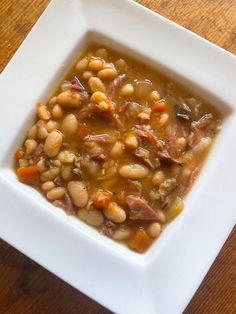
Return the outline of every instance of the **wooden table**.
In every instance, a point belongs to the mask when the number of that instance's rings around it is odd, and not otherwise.
[[[30,314],[39,313],[47,314],[102,313],[111,313],[81,293],[77,291],[14,249],[0,239],[0,314]],[[211,41],[236,54],[236,0],[139,0],[140,3],[188,28]],[[230,314],[236,313],[236,227],[234,229],[200,287],[185,311],[185,314],[198,313]],[[49,0],[0,0],[0,71],[2,71],[31,28],[48,4]]]

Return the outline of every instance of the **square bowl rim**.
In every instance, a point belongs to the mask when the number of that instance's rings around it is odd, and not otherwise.
[[[63,271],[62,273],[58,270],[53,269],[52,265],[47,265],[47,261],[43,260],[42,256],[38,258],[36,257],[36,253],[32,254],[27,250],[29,249],[24,249],[24,245],[19,242],[15,238],[8,235],[6,231],[1,232],[0,229],[0,235],[8,242],[12,244],[41,264],[74,286],[78,288],[93,298],[101,303],[105,306],[113,310],[119,309],[118,304],[115,304],[115,299],[110,303],[100,295],[95,295],[95,291],[92,291],[91,287],[82,287],[82,285],[77,284],[71,280],[70,276],[63,276]],[[146,277],[149,278],[149,273],[157,259],[155,254],[153,254],[153,247],[151,252],[146,254],[139,259],[139,263],[137,263],[135,268],[133,271],[133,277],[137,275],[138,281],[142,280]],[[122,0],[119,5],[123,6],[131,10],[136,10],[137,16],[142,11],[156,19],[161,23],[166,23],[172,27],[181,30],[185,32],[186,30],[169,21],[157,15],[142,7],[137,4],[127,0]],[[87,18],[87,10],[91,5],[92,1],[88,0],[73,0],[72,2],[76,3],[80,3],[83,8],[81,14],[84,14],[86,22],[88,23],[84,28],[83,32],[90,31],[94,28],[93,24],[90,30],[90,26]],[[41,20],[46,24],[45,20],[47,20],[48,12],[51,12],[56,7],[60,7],[60,5],[56,5],[55,0],[48,8],[36,26],[30,34],[28,38],[32,41],[36,29],[40,28]],[[145,290],[145,300],[146,304],[150,309],[150,313],[154,311],[156,305],[155,305],[153,300],[149,300],[150,296],[150,287],[149,283],[146,278],[145,283],[146,285]],[[8,189],[11,184],[11,189],[16,189],[12,186],[11,181],[7,180],[8,174],[4,167],[0,172],[0,178],[2,190],[8,186]],[[4,76],[8,76],[8,73],[13,74],[15,65],[11,63],[4,71],[1,76],[0,81],[0,85],[5,86],[9,78]],[[235,122],[235,107],[233,102],[226,100],[232,110],[228,120],[231,122],[227,122],[230,126],[230,130],[232,133],[233,123],[233,119]],[[176,308],[180,309],[187,305],[186,303],[192,295],[199,283],[197,279],[194,288],[190,288],[191,292],[185,298],[185,300],[182,300],[182,304],[177,306]],[[220,239],[219,244],[217,244],[213,255],[216,255],[220,246],[221,246],[227,235],[230,227],[224,231],[225,235]],[[233,57],[232,62],[233,66],[235,66],[235,58],[233,55],[229,54],[218,47],[214,47],[219,53],[224,54],[231,58]],[[17,61],[21,56],[17,53],[13,59],[13,61]],[[206,270],[208,269],[213,257],[211,257],[211,260],[206,263],[209,266],[204,266]],[[175,228],[177,228],[181,221],[181,219],[175,223]],[[20,49],[24,54],[25,47],[24,43]],[[126,261],[124,262],[123,267],[129,268]],[[108,4],[109,2],[108,0],[103,0],[100,2]],[[195,40],[204,41],[203,39],[195,37]],[[124,312],[128,309],[124,308],[123,307],[122,312]],[[150,260],[150,263],[146,263],[147,259]],[[131,303],[130,307],[131,309],[133,305]],[[50,219],[54,219],[51,215]],[[110,3],[114,4],[113,0]],[[134,252],[135,256],[138,255]],[[200,277],[203,278],[204,274]],[[121,263],[121,259],[118,263]],[[147,305],[149,301],[150,305]],[[207,45],[212,45],[207,43]],[[6,218],[6,214],[4,217]]]

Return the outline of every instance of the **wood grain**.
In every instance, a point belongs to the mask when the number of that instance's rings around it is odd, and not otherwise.
[[[55,314],[73,314],[78,313],[105,314],[110,312],[95,302],[71,287],[2,241],[0,241],[0,314]],[[236,0],[139,0],[138,2],[168,18],[199,34],[207,39],[236,54]],[[236,227],[234,229],[200,287],[185,311],[185,314],[199,313],[230,314],[236,313]],[[2,71],[21,43],[48,4],[49,0],[0,0],[0,71]]]

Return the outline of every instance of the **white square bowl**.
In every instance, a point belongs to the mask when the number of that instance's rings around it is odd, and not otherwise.
[[[181,27],[131,1],[125,0],[58,0],[51,3],[0,77],[0,132],[1,136],[0,147],[0,237],[52,272],[103,305],[117,313],[181,313],[198,287],[235,223],[236,215],[234,204],[236,181],[236,169],[235,165],[236,147],[233,141],[236,133],[236,94],[235,89],[236,57]],[[33,119],[36,100],[46,100],[68,70],[85,45],[92,41],[106,45],[135,57],[167,74],[219,108],[224,116],[223,127],[200,176],[187,198],[184,212],[173,222],[167,228],[147,253],[140,255],[107,238],[74,217],[69,217],[61,210],[52,206],[35,190],[18,182],[12,167],[14,150],[22,141],[26,131]]]

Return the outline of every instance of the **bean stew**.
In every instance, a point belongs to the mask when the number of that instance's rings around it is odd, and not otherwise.
[[[200,99],[178,84],[147,66],[103,47],[91,46],[82,55],[47,103],[37,103],[37,118],[27,134],[24,143],[15,152],[15,168],[19,180],[38,189],[53,204],[64,209],[68,215],[75,215],[90,225],[97,228],[101,233],[115,240],[125,243],[132,249],[140,253],[145,252],[162,231],[167,223],[183,211],[185,196],[192,186],[202,167],[207,154],[221,125],[221,115],[213,106]]]

